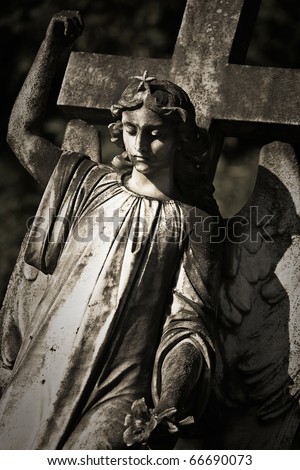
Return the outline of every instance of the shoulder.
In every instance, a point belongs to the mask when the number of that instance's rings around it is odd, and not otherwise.
[[[107,175],[111,174],[115,174],[115,170],[110,166],[92,161],[90,157],[84,154],[76,152],[66,151],[62,153],[62,154],[52,174],[51,179],[52,184],[67,185],[72,181],[75,183],[75,181],[83,183],[85,181],[98,181]]]
[[[223,220],[220,214],[213,214],[213,215],[198,207],[189,205],[188,204],[180,203],[180,205],[190,233],[206,235],[218,233],[218,227],[223,226]]]
[[[57,165],[62,167],[69,168],[69,169],[83,166],[87,168],[92,168],[98,172],[104,174],[111,173],[115,171],[111,166],[93,161],[88,155],[77,152],[66,151],[61,154],[61,156]]]
[[[188,245],[187,249],[192,258],[196,258],[201,264],[206,260],[205,265],[207,262],[215,264],[220,258],[223,247],[223,241],[222,237],[223,233],[222,229],[224,222],[223,218],[219,215],[212,215],[201,209],[194,206],[184,205],[185,217],[187,222],[188,234]]]

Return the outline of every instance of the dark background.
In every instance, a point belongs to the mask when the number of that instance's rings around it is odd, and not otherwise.
[[[28,175],[8,148],[5,139],[10,110],[29,69],[43,37],[52,14],[63,9],[77,9],[82,12],[85,23],[84,33],[76,42],[75,50],[100,53],[170,58],[172,54],[185,5],[186,0],[24,0],[10,0],[5,6],[1,4],[0,27],[0,71],[1,93],[0,134],[0,216],[1,220],[0,233],[1,258],[0,269],[0,300],[2,299],[9,276],[13,268],[20,244],[26,231],[26,221],[34,214],[41,195],[41,190],[32,178]],[[250,65],[257,65],[300,68],[300,0],[263,0],[246,61]],[[225,142],[215,181],[217,199],[224,215],[229,216],[238,211],[251,192],[255,179],[259,146],[255,142],[240,141],[228,138]],[[60,146],[67,120],[54,105],[60,84],[60,79],[56,78],[45,128],[45,135]]]

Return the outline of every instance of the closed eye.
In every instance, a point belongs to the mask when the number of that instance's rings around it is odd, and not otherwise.
[[[135,126],[129,124],[125,124],[124,127],[125,131],[129,134],[131,135],[135,135],[137,131],[137,130]]]

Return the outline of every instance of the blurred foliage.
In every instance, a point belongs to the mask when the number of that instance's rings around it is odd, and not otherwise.
[[[300,2],[297,0],[262,0],[258,16],[253,33],[252,40],[249,47],[246,63],[250,65],[256,65],[289,68],[300,68],[300,56],[298,52],[300,47],[300,30],[299,26],[300,18]]]
[[[77,9],[82,12],[85,22],[85,31],[76,43],[75,50],[101,53],[169,58],[172,54],[185,5],[185,0],[99,0],[11,0],[1,6],[0,29],[1,46],[0,51],[1,110],[0,117],[0,205],[1,223],[0,238],[2,250],[2,262],[0,266],[0,297],[2,297],[22,239],[26,231],[26,220],[34,214],[41,194],[40,188],[25,171],[13,156],[5,142],[8,117],[14,101],[42,40],[50,18],[55,12],[65,9]],[[296,0],[263,0],[247,59],[247,64],[290,67],[300,67],[298,53],[300,40],[299,17],[300,3]],[[235,212],[251,192],[255,176],[258,148],[257,143],[241,143],[227,138],[216,178],[217,194],[223,209],[229,213]],[[48,118],[45,128],[45,136],[59,144],[64,133],[65,119],[55,107],[56,98],[62,77],[58,76],[55,81],[48,112]]]

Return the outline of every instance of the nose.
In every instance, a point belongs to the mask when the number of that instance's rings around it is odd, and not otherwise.
[[[146,140],[144,135],[142,132],[138,132],[136,136],[135,143],[135,147],[137,152],[140,153],[146,150],[147,146]]]

